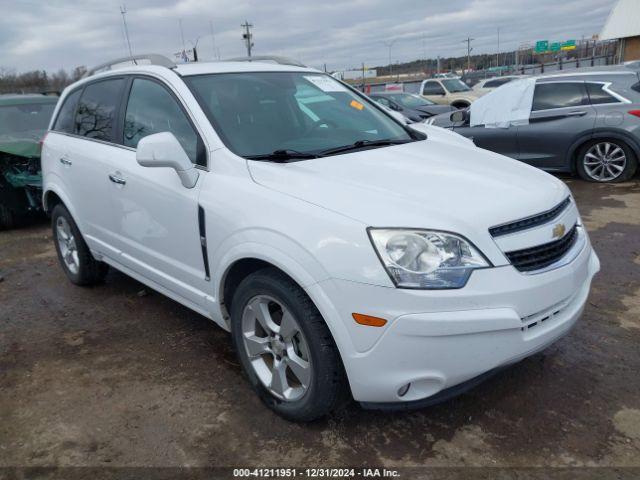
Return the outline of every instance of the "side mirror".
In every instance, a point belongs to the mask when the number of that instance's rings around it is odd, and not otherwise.
[[[450,116],[450,121],[454,123],[462,123],[466,122],[467,118],[467,111],[465,110],[457,110],[453,112],[452,112]]]
[[[195,187],[199,174],[181,145],[174,135],[170,132],[162,132],[144,137],[140,140],[137,147],[136,158],[139,165],[146,167],[164,167],[173,168],[178,175],[184,187],[189,188]]]

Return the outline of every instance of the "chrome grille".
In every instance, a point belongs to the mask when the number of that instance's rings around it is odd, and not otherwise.
[[[566,199],[551,209],[545,212],[518,220],[493,227],[488,230],[493,237],[509,234],[528,229],[544,224],[559,216],[568,206],[572,202],[569,196]]]
[[[569,251],[576,241],[577,237],[577,225],[574,225],[569,232],[566,233],[564,237],[551,242],[533,247],[507,252],[505,254],[515,268],[522,272],[529,272],[542,269],[558,261]]]

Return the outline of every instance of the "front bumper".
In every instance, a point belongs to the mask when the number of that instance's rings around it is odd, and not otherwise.
[[[332,279],[309,287],[309,292],[335,333],[337,321],[349,338],[336,338],[355,401],[371,403],[412,402],[422,400],[495,369],[518,361],[543,349],[567,333],[581,315],[589,293],[592,278],[599,269],[599,260],[588,242],[571,263],[555,270],[536,275],[525,275],[510,266],[475,271],[464,289],[440,291],[410,290],[382,287]],[[355,312],[386,318],[388,322],[382,329],[357,325],[350,316]],[[402,397],[398,390],[408,384],[410,388]]]

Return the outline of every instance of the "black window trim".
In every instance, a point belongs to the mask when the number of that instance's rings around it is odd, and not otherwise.
[[[583,88],[583,99],[586,99],[587,103],[579,105],[570,106],[562,107],[557,107],[546,109],[538,110],[534,110],[532,106],[531,114],[538,113],[550,112],[554,112],[560,110],[573,109],[577,109],[585,107],[592,107],[589,98],[585,83],[587,83],[583,80],[568,80],[564,81],[558,81],[542,82],[536,81],[536,88],[538,85],[557,84],[565,84],[569,83],[574,84],[581,84]],[[533,100],[535,101],[535,89],[534,92],[534,96]]]
[[[197,136],[196,159],[195,167],[209,172],[209,148],[204,140],[204,136],[179,97],[166,82],[154,76],[142,73],[128,74],[124,89],[124,93],[121,99],[120,114],[118,121],[119,130],[117,140],[119,140],[121,146],[136,152],[136,148],[131,147],[124,145],[124,126],[127,106],[129,101],[132,86],[135,79],[141,79],[154,82],[159,85],[174,99],[181,110]],[[204,164],[201,165],[199,160],[204,160]]]

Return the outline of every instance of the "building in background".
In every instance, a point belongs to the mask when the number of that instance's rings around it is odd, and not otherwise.
[[[640,0],[619,0],[612,10],[606,22],[600,35],[600,40],[609,40],[614,39],[618,40],[618,47],[617,56],[621,62],[636,60],[640,60]]]

